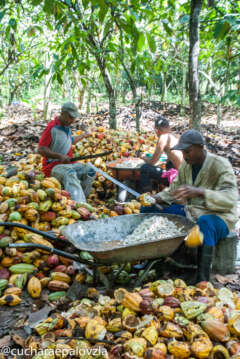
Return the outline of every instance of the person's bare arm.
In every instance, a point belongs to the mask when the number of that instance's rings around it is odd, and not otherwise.
[[[88,137],[92,135],[91,133],[86,132],[78,136],[75,136],[74,139],[73,144],[75,144],[81,140]]]
[[[152,157],[149,158],[145,156],[140,157],[148,164],[154,166],[158,161],[161,155],[164,151],[165,147],[167,143],[168,137],[168,135],[162,135],[159,139],[157,143],[155,151]]]
[[[38,149],[38,153],[43,156],[47,158],[55,159],[60,161],[61,162],[66,164],[67,163],[71,163],[71,158],[69,156],[58,153],[51,150],[47,147],[43,146],[39,146]]]

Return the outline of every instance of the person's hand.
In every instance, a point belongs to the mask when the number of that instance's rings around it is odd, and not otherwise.
[[[159,193],[158,193],[151,196],[155,199],[156,203],[163,204],[165,203],[161,198]]]
[[[188,199],[191,198],[199,197],[204,195],[204,190],[200,188],[188,185],[184,185],[179,187],[175,190],[171,192],[171,194],[176,202],[183,202]]]
[[[61,163],[66,164],[70,164],[71,162],[71,157],[70,157],[66,155],[61,155],[63,154],[59,155],[59,159]]]

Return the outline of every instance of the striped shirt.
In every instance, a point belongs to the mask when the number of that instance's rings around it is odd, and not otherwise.
[[[72,152],[72,147],[73,139],[70,127],[62,125],[58,119],[57,117],[49,123],[43,132],[39,142],[38,146],[43,147],[48,147],[51,151],[65,155],[68,155],[69,157],[73,157]],[[51,171],[53,167],[61,163],[61,162],[51,158],[43,157],[42,162],[42,170],[46,176],[50,176]]]

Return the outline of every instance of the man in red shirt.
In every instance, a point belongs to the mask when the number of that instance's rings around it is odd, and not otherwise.
[[[70,192],[72,199],[78,202],[86,202],[86,197],[90,194],[91,186],[96,176],[95,171],[87,165],[82,163],[75,163],[71,162],[72,154],[72,145],[92,134],[87,133],[74,137],[72,135],[70,127],[71,125],[79,115],[77,108],[73,103],[67,102],[62,105],[61,114],[49,123],[43,132],[39,142],[38,153],[43,156],[42,165],[42,169],[45,175],[56,177],[63,185],[66,190]]]

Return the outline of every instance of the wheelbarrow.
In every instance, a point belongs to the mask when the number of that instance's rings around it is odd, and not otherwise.
[[[79,221],[65,227],[60,231],[76,249],[86,251],[90,253],[94,259],[93,261],[83,259],[76,255],[57,249],[46,246],[33,243],[10,243],[8,247],[21,248],[38,248],[73,260],[80,263],[88,265],[94,269],[95,278],[99,276],[107,288],[111,288],[111,283],[106,276],[98,270],[100,266],[111,266],[112,264],[121,263],[122,265],[112,280],[114,282],[120,274],[128,262],[136,262],[144,260],[148,261],[143,273],[135,283],[135,286],[140,285],[151,268],[158,262],[172,255],[179,247],[183,242],[187,234],[194,225],[194,223],[182,216],[167,214],[155,214],[147,213],[145,214],[137,214],[127,215],[88,221]],[[160,240],[142,242],[128,245],[124,245],[124,240],[127,235],[131,234],[138,225],[144,220],[153,216],[162,216],[172,221],[181,231],[179,236],[172,237],[170,236]],[[11,227],[19,227],[41,235],[46,238],[55,241],[63,241],[50,233],[40,231],[31,227],[22,224],[9,222],[1,222],[0,226]]]

